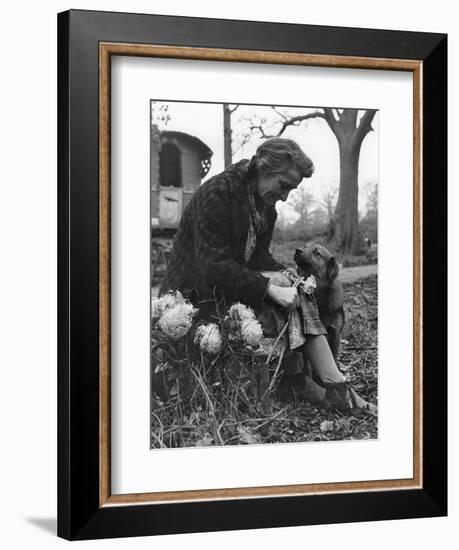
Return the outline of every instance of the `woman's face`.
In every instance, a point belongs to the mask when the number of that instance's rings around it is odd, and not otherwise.
[[[296,167],[293,167],[281,172],[264,174],[259,176],[257,184],[257,192],[263,203],[272,206],[279,200],[286,201],[289,193],[292,189],[296,189],[303,178],[300,172]]]

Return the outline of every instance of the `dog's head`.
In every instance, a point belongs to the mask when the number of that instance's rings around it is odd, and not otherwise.
[[[313,242],[306,244],[304,248],[295,250],[294,259],[297,265],[299,274],[304,277],[314,276],[319,287],[326,287],[332,284],[338,275],[339,271],[339,266],[331,252],[323,246],[316,243]]]

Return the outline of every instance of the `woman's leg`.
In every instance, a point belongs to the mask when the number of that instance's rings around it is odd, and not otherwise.
[[[308,335],[302,350],[304,358],[309,360],[315,373],[323,384],[345,382],[345,376],[338,370],[327,340],[324,335]]]
[[[331,384],[341,383],[345,381],[345,376],[338,370],[325,335],[313,336],[308,335],[307,341],[303,346],[303,356],[310,361],[313,369],[324,385]],[[348,400],[351,410],[356,408],[371,414],[377,414],[377,407],[361,398],[354,389],[349,386],[345,396],[339,396],[337,393],[334,397],[328,397],[328,399],[332,399],[331,403],[337,405],[346,406]],[[322,388],[316,384],[311,384],[312,380],[305,376],[306,381],[305,398],[315,405],[323,398]]]

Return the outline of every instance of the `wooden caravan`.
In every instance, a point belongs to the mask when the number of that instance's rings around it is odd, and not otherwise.
[[[164,272],[172,246],[173,236],[178,226],[182,214],[186,206],[208,172],[211,165],[212,150],[198,138],[183,132],[173,131],[167,131],[159,132],[156,126],[152,125],[151,131],[150,152],[151,213],[151,281],[153,286],[159,282]]]
[[[168,233],[177,228],[184,209],[208,172],[211,165],[212,150],[198,138],[187,133],[175,131],[165,131],[159,132],[156,126],[152,124],[151,135],[151,163],[150,167],[151,189],[151,221],[153,234],[159,234]]]

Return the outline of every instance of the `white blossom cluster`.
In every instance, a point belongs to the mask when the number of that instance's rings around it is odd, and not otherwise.
[[[229,310],[229,318],[233,321],[233,325],[236,329],[232,336],[236,339],[240,336],[246,345],[254,347],[259,345],[263,334],[261,325],[256,319],[254,311],[249,307],[239,302],[232,305]]]
[[[199,346],[202,351],[212,355],[216,355],[220,351],[222,344],[222,337],[218,325],[214,323],[211,323],[207,325],[203,325],[199,326],[196,332],[195,336],[194,343]]]
[[[183,295],[178,291],[163,295],[162,297],[153,299],[151,313],[154,326],[158,326],[166,335],[174,339],[182,337],[186,335],[191,327],[194,315],[199,311],[188,301],[184,299]]]
[[[177,339],[186,335],[192,326],[193,318],[198,310],[178,291],[166,294],[161,297],[152,300],[152,324],[171,338]],[[238,302],[231,306],[225,319],[229,328],[228,333],[229,340],[236,341],[241,341],[246,345],[252,347],[259,346],[263,336],[262,328],[253,311],[250,307]],[[205,353],[212,355],[217,355],[223,344],[223,337],[219,327],[216,323],[202,324],[197,328],[194,338],[194,343]]]

